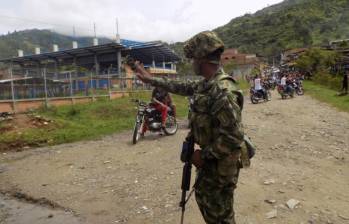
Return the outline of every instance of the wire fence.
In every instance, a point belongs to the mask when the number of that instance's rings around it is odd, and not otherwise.
[[[43,69],[40,76],[35,75],[35,73],[28,72],[23,76],[17,77],[17,78],[12,75],[13,70],[9,72],[11,78],[7,80],[0,80],[0,100],[13,100],[11,101],[30,99],[38,99],[43,98],[47,99],[65,97],[86,97],[109,96],[114,92],[123,92],[138,91],[151,90],[152,88],[149,84],[145,84],[134,75],[122,73],[121,74],[111,73],[101,74],[96,76],[93,72],[88,72],[80,73],[69,71],[64,73],[56,74],[48,72]],[[193,80],[198,78],[194,76],[179,76],[172,74],[168,78],[182,80]]]

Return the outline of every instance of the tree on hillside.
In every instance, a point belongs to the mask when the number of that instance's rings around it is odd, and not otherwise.
[[[303,47],[320,46],[329,40],[349,38],[349,23],[347,22],[349,17],[349,0],[334,0],[330,1],[322,0],[287,0],[279,4],[268,7],[252,15],[240,17],[232,20],[227,24],[218,28],[215,30],[225,43],[232,48],[237,48],[244,53],[257,53],[265,56],[270,57],[286,49]]]
[[[329,72],[331,67],[335,65],[337,60],[339,59],[339,56],[337,52],[327,50],[323,50],[319,48],[311,48],[304,53],[297,59],[296,63],[296,67],[297,67],[303,71],[308,73],[313,76],[315,74],[321,72]]]

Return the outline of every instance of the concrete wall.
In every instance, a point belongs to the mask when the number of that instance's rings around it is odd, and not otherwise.
[[[16,99],[14,103],[12,100],[1,100],[0,103],[0,112],[9,112],[22,113],[32,109],[37,109],[45,105],[45,100],[44,98],[40,98],[38,99],[33,99],[17,100]],[[73,97],[49,98],[47,104],[48,102],[48,105],[58,106],[74,104],[87,103],[92,102],[99,98],[117,99],[125,96],[129,96],[130,92],[125,92],[115,91],[110,93],[110,95],[90,96],[77,97]]]

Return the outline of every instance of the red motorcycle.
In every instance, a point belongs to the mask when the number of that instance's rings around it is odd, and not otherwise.
[[[174,110],[169,107],[168,113],[165,124],[165,126],[163,129],[162,124],[161,113],[155,108],[153,103],[147,103],[137,99],[131,101],[137,103],[137,114],[133,132],[133,136],[132,141],[135,145],[143,134],[143,130],[148,130],[152,132],[159,132],[163,131],[167,135],[174,135],[178,129],[178,125],[176,119],[174,115]]]

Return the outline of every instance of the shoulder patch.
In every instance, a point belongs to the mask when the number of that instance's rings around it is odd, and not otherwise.
[[[234,91],[238,90],[237,85],[236,87],[236,83],[234,79],[228,76],[226,76],[222,77],[222,78],[218,80],[218,84],[219,88],[224,89],[231,90],[229,91]]]
[[[221,85],[222,87],[227,89],[228,88],[231,86],[231,82],[230,84],[229,81],[225,80],[223,80]]]
[[[226,75],[221,77],[220,78],[218,81],[218,85],[220,89],[224,91],[226,90],[229,92],[233,93],[236,97],[237,102],[241,110],[243,109],[244,99],[242,91],[238,88],[237,83],[231,76]]]

